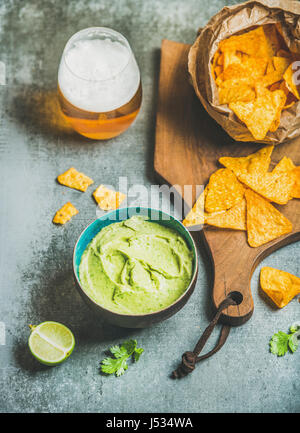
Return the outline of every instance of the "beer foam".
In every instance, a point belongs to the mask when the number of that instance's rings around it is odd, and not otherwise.
[[[76,107],[86,111],[99,112],[105,112],[117,109],[131,100],[137,91],[140,83],[140,75],[138,67],[134,57],[130,49],[118,40],[113,40],[109,38],[103,39],[85,39],[72,42],[71,46],[66,49],[60,64],[58,76],[58,83],[61,91],[67,100]]]

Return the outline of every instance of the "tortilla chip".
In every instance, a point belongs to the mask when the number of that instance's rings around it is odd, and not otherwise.
[[[291,158],[284,156],[278,163],[274,168],[272,172],[274,173],[279,172],[289,172],[289,171],[294,169],[296,167],[291,159]]]
[[[219,63],[220,57],[223,55],[219,49],[218,49],[214,55],[213,60],[212,58],[212,63],[213,67],[217,66]]]
[[[275,70],[274,65],[272,61],[272,59],[271,59],[269,60],[268,61],[268,62],[266,70],[266,74],[269,74],[274,72]]]
[[[280,82],[280,89],[283,90],[286,96],[286,99],[285,104],[283,108],[284,109],[288,108],[294,105],[294,103],[298,101],[298,100],[293,93],[290,92],[286,85],[286,83],[284,80]]]
[[[206,213],[205,220],[206,224],[222,228],[232,229],[239,230],[246,230],[246,202],[245,197],[236,204],[233,207],[226,211],[210,215]]]
[[[281,114],[282,111],[286,103],[286,97],[285,93],[281,90],[276,91],[278,92],[273,92],[273,93],[275,100],[275,104],[277,104],[277,112],[275,118],[272,123],[269,129],[270,132],[275,132],[278,128],[280,124]]]
[[[227,50],[223,52],[224,57],[224,61],[223,66],[225,70],[229,65],[235,63],[241,64],[241,58],[237,55],[235,50],[233,51],[227,51]]]
[[[247,54],[243,52],[239,51],[236,52],[237,55],[241,60],[243,62],[249,58],[250,56]]]
[[[267,67],[268,60],[261,58],[254,58],[250,57],[242,63],[233,63],[226,67],[222,73],[216,81],[216,85],[220,86],[222,81],[232,80],[232,79],[245,81],[248,85],[255,84],[255,80],[263,77]]]
[[[246,189],[245,194],[247,205],[247,228],[248,242],[251,247],[258,247],[292,231],[292,223],[271,204],[262,197],[249,189]]]
[[[90,178],[82,173],[78,172],[74,167],[72,167],[64,173],[58,176],[57,179],[60,184],[85,192],[87,190],[88,186],[95,182]]]
[[[285,81],[286,85],[290,92],[294,94],[294,95],[299,101],[300,97],[298,86],[295,82],[294,84],[294,75],[296,72],[296,70],[293,70],[293,62],[287,69],[284,74],[283,77]]]
[[[274,148],[274,146],[267,146],[262,148],[258,151],[245,157],[222,157],[218,160],[221,164],[230,169],[235,173],[237,177],[244,173],[254,174],[257,173],[263,174],[266,173],[269,167],[271,159],[271,155]]]
[[[242,78],[247,82],[249,81],[248,76],[245,70],[242,65],[235,64],[231,64],[220,74],[216,80],[217,87],[218,86],[222,86],[222,82],[230,80],[238,80]],[[246,78],[245,79],[245,74],[246,74]]]
[[[223,67],[224,65],[224,55],[220,50],[219,53],[219,57],[218,55],[216,64]]]
[[[118,208],[123,200],[126,198],[126,195],[120,192],[118,192],[111,190],[107,188],[103,185],[101,185],[93,192],[93,196],[95,200],[98,204],[101,209],[104,210],[113,210]]]
[[[244,86],[242,85],[248,86],[254,89],[255,87],[255,82],[250,80],[246,75],[246,77],[234,78],[223,81],[223,73],[221,73],[216,80],[216,83],[219,89],[224,88],[231,89],[229,88],[233,87],[237,88],[239,86]]]
[[[260,57],[265,58],[274,56],[274,52],[271,45],[267,40],[266,35],[262,26],[260,26],[255,29],[240,35],[235,35],[228,38],[220,42],[219,48],[222,52],[227,51],[240,51],[254,57]]]
[[[274,92],[268,92],[269,95],[271,93],[271,95],[273,99],[273,103],[276,108],[277,112],[276,114],[280,114],[285,104],[286,100],[286,95],[283,90],[279,89],[280,90],[272,91]]]
[[[275,70],[276,71],[267,74],[262,77],[258,78],[255,82],[255,86],[256,94],[258,97],[263,95],[267,89],[265,88],[268,88],[272,93],[276,90],[282,90],[281,87],[281,83],[283,79],[283,77],[282,73]]]
[[[217,64],[218,59],[220,55],[221,54],[219,50],[217,50],[214,55],[211,61],[212,67],[214,68]]]
[[[205,201],[205,211],[209,213],[217,212],[226,210],[230,208],[243,199],[245,190],[242,184],[238,180],[236,176],[229,168],[223,168],[218,170],[214,173],[211,176],[207,187],[207,191]]]
[[[258,172],[251,174],[247,173],[243,173],[237,178],[247,186],[268,200],[280,204],[286,204],[292,196],[292,192],[295,182],[295,175],[293,171],[295,166],[290,158],[283,157],[275,167],[272,172],[261,174]]]
[[[300,198],[300,167],[296,167],[291,159],[285,156],[284,156],[275,167],[273,170],[273,174],[275,172],[288,172],[292,171],[291,175],[293,176],[294,181],[290,194],[290,198]]]
[[[278,128],[280,124],[281,113],[279,113],[274,120],[271,125],[269,129],[270,132],[275,132]]]
[[[270,201],[272,201],[278,204],[286,204],[291,197],[292,191],[295,181],[295,175],[293,171],[295,167],[291,159],[285,156],[284,156],[274,168],[272,172],[268,172],[262,175],[258,173],[252,174],[242,174],[239,178],[244,184]]]
[[[69,202],[68,202],[59,210],[58,210],[53,219],[53,223],[58,224],[64,224],[71,219],[74,215],[78,214],[78,210]]]
[[[270,92],[271,91],[272,92],[281,88],[281,85],[282,81],[279,81],[274,83],[269,87]]]
[[[283,91],[279,90],[273,92],[267,91],[261,96],[257,97],[256,100],[248,102],[234,102],[229,104],[229,107],[243,123],[245,123],[251,133],[256,140],[260,140],[264,139],[273,122],[280,113],[285,102],[286,97]]]
[[[272,59],[272,60],[275,70],[283,76],[284,73],[289,66],[291,62],[291,60],[290,58],[275,56]]]
[[[291,196],[294,198],[300,198],[300,166],[293,168],[293,172],[295,176],[295,181],[291,192]]]
[[[287,272],[269,267],[262,267],[260,274],[260,284],[262,289],[280,309],[288,304],[292,299],[300,293],[300,279],[294,275]]]
[[[245,59],[242,64],[249,70],[249,75],[254,79],[258,78],[262,76],[266,73],[267,66],[268,64],[268,59],[266,58],[254,57],[250,57],[246,59]]]
[[[219,87],[219,105],[227,104],[240,101],[246,102],[254,100],[256,96],[255,92],[253,87],[247,84],[236,81],[233,81],[229,87],[224,82],[225,86]]]
[[[216,78],[222,73],[223,69],[221,66],[217,66],[212,70],[214,70],[215,78]]]
[[[200,195],[195,203],[193,207],[182,222],[184,226],[189,227],[189,226],[202,225],[204,224],[204,205],[206,193],[206,188]]]
[[[289,52],[279,27],[274,24],[268,24],[239,35],[234,35],[224,40],[219,43],[218,50],[214,57],[212,70],[219,93],[219,105],[226,104],[247,127],[255,140],[264,140],[268,132],[275,132],[280,125],[281,111],[292,106],[295,102],[296,97],[300,99],[298,91],[296,86],[292,87],[289,83],[289,71],[291,64],[296,58],[293,53]],[[216,69],[217,63],[223,54],[222,68]]]
[[[255,174],[243,174],[239,176],[239,180],[247,186],[268,200],[275,203],[280,204],[286,204],[289,200],[291,196],[291,192],[295,181],[295,177],[292,171],[277,171],[269,173],[269,171],[263,175]]]

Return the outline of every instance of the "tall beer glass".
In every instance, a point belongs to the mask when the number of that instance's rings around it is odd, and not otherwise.
[[[107,139],[117,136],[127,129],[137,116],[140,108],[142,97],[142,90],[139,69],[127,39],[119,33],[111,29],[103,27],[92,27],[80,31],[72,36],[66,45],[60,62],[58,74],[58,92],[61,109],[63,114],[66,119],[78,133],[93,139]]]

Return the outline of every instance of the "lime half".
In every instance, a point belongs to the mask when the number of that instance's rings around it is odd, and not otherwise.
[[[59,364],[69,357],[73,350],[75,345],[75,339],[73,334],[65,325],[51,321],[47,321],[35,326],[29,325],[31,329],[31,334],[28,342],[30,350],[34,357],[40,362],[49,366],[54,366]]]

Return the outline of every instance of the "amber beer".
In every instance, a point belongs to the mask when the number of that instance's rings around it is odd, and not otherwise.
[[[60,104],[63,115],[76,131],[82,135],[94,139],[108,139],[119,135],[129,127],[136,117],[140,109],[142,98],[142,89],[139,69],[128,42],[121,34],[111,29],[100,27],[95,27],[83,30],[73,35],[65,47],[60,64],[58,74],[58,92]]]

